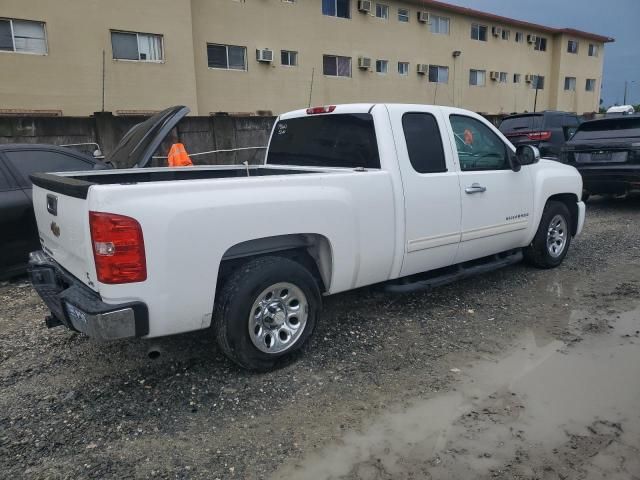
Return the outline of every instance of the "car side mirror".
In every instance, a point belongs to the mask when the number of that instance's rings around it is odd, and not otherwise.
[[[536,163],[540,160],[540,152],[538,148],[534,146],[530,145],[521,145],[516,148],[516,152],[515,157],[521,166],[524,165],[530,165]]]

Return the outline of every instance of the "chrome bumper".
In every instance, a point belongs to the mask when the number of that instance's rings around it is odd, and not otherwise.
[[[148,311],[146,305],[140,302],[133,302],[122,304],[105,304],[99,295],[60,267],[55,261],[41,251],[30,253],[28,272],[32,284],[53,315],[45,320],[48,327],[62,325],[98,340],[110,340],[144,336],[148,334]]]

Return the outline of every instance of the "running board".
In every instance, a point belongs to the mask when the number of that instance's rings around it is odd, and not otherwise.
[[[402,278],[385,284],[384,289],[386,291],[396,293],[407,293],[434,288],[451,283],[458,280],[488,272],[520,262],[523,258],[522,250],[518,249],[487,257],[480,259],[433,271]]]

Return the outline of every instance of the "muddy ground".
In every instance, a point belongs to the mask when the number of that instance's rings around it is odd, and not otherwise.
[[[564,264],[556,270],[538,271],[522,264],[427,292],[399,296],[368,288],[327,298],[322,323],[306,353],[296,362],[274,373],[254,374],[240,370],[223,358],[205,333],[190,334],[160,340],[163,355],[154,361],[146,357],[148,342],[136,341],[99,344],[60,328],[47,330],[42,322],[46,309],[24,279],[0,285],[0,478],[262,478],[435,479],[503,478],[544,479],[640,478],[640,200],[608,201],[596,198],[589,203],[584,235],[576,239]]]

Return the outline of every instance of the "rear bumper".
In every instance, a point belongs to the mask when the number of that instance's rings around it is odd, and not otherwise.
[[[588,167],[580,166],[576,166],[582,177],[584,189],[588,192],[594,194],[613,194],[626,193],[632,191],[640,191],[640,165],[622,165],[618,166],[592,166]]]
[[[53,314],[46,321],[48,327],[62,324],[75,331],[80,332],[98,340],[110,340],[145,336],[149,332],[148,308],[143,302],[131,302],[120,304],[105,304],[98,294],[90,289],[59,266],[56,262],[41,251],[30,253],[28,273],[33,286]]]

